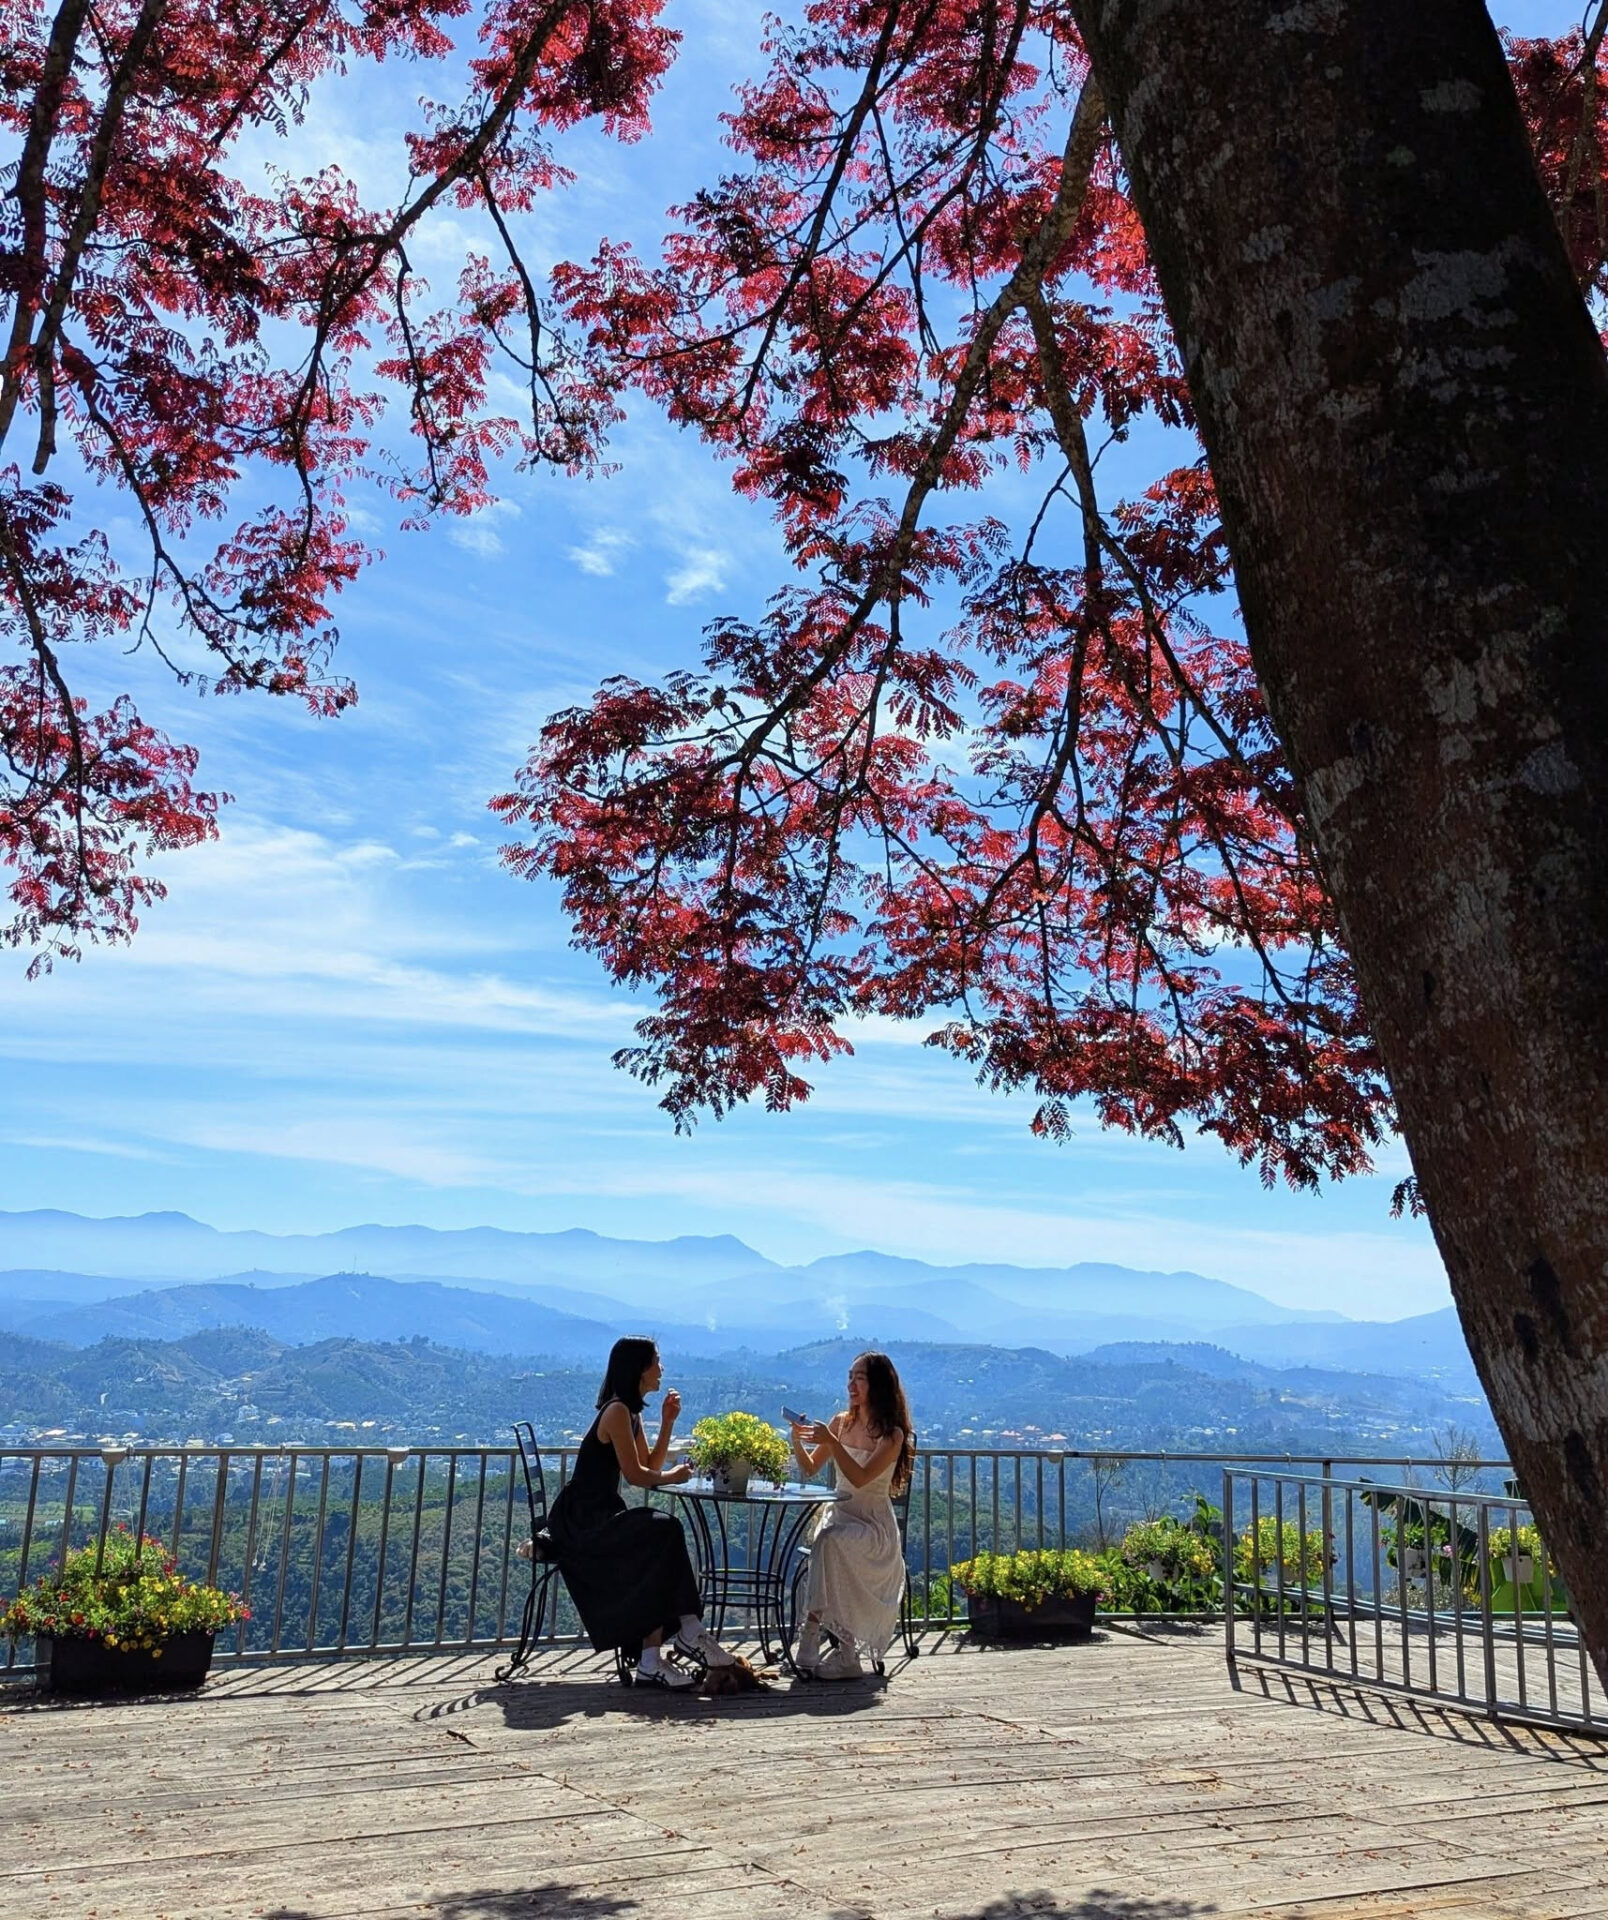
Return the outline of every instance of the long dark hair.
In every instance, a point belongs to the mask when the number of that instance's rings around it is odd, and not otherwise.
[[[891,1490],[897,1495],[907,1487],[912,1475],[915,1440],[906,1396],[897,1371],[889,1356],[879,1351],[868,1351],[858,1355],[856,1363],[865,1365],[867,1380],[867,1417],[873,1431],[883,1438],[896,1431],[903,1435],[901,1450],[892,1475]]]
[[[600,1409],[613,1400],[619,1400],[633,1415],[641,1413],[644,1403],[640,1378],[652,1365],[657,1355],[657,1341],[644,1337],[623,1337],[615,1342],[610,1352],[605,1374],[595,1405]]]

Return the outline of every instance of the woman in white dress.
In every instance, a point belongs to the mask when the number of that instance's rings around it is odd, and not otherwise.
[[[795,1456],[806,1478],[830,1461],[836,1474],[836,1498],[818,1522],[810,1553],[806,1617],[794,1660],[801,1671],[823,1679],[853,1679],[863,1672],[862,1657],[879,1663],[896,1631],[905,1582],[905,1566],[893,1499],[910,1480],[914,1442],[906,1399],[896,1370],[887,1355],[868,1351],[854,1361],[847,1376],[848,1406],[829,1422],[795,1424],[790,1433]],[[837,1644],[823,1660],[821,1653],[823,1631]]]

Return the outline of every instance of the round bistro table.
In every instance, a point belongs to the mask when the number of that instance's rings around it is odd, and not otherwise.
[[[780,1487],[751,1485],[743,1494],[716,1492],[710,1482],[695,1480],[662,1489],[681,1503],[692,1523],[695,1557],[704,1598],[706,1621],[717,1635],[723,1632],[728,1611],[741,1608],[750,1612],[767,1663],[780,1658],[789,1668],[796,1623],[791,1619],[793,1578],[806,1528],[818,1513],[835,1499],[831,1490],[792,1485]],[[741,1559],[733,1563],[735,1510],[745,1509]]]

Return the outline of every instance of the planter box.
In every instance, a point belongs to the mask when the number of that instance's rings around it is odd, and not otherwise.
[[[109,1648],[100,1640],[40,1636],[35,1643],[41,1689],[55,1693],[94,1696],[125,1692],[195,1690],[202,1685],[211,1664],[215,1634],[199,1631],[172,1636],[159,1651]]]
[[[1098,1595],[1090,1593],[1071,1597],[1050,1597],[1037,1607],[1031,1609],[1014,1600],[977,1596],[968,1601],[971,1630],[980,1638],[988,1640],[1029,1641],[1052,1639],[1087,1639],[1093,1631]]]

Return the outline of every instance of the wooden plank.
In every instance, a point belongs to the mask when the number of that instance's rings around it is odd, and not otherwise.
[[[795,1687],[719,1703],[620,1689],[589,1652],[543,1653],[530,1680],[499,1687],[489,1661],[452,1656],[228,1673],[199,1700],[71,1710],[0,1706],[10,1864],[0,1862],[0,1920],[97,1913],[97,1920],[221,1920],[261,1909],[287,1920],[375,1920],[424,1912],[455,1920],[629,1914],[632,1920],[999,1920],[1012,1913],[1118,1913],[1144,1920],[1276,1912],[1285,1919],[1583,1920],[1608,1916],[1608,1753],[1591,1743],[1488,1726],[1340,1689],[1228,1685],[1219,1642],[1110,1635],[1086,1647],[988,1652],[947,1643],[897,1672],[889,1686]]]

